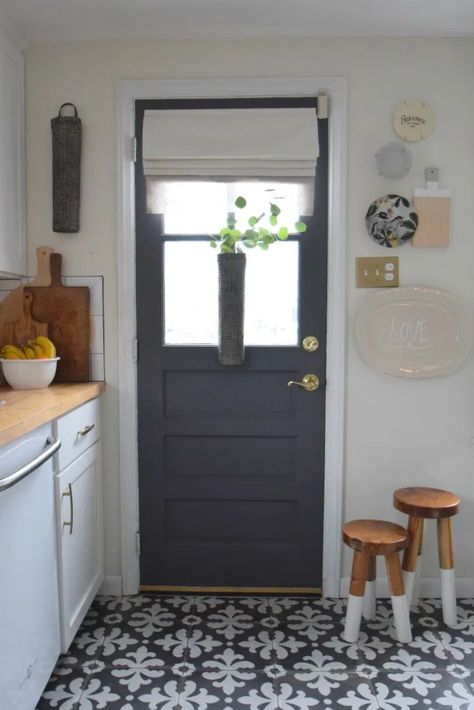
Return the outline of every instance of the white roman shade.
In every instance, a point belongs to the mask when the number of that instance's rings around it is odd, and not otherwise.
[[[204,177],[225,179],[246,178],[272,178],[277,180],[310,178],[314,177],[318,152],[318,135],[316,110],[312,108],[233,109],[145,110],[143,132],[143,165],[145,175],[166,178],[183,178]]]

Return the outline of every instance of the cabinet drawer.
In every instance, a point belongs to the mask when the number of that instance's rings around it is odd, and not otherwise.
[[[100,439],[100,406],[99,399],[94,399],[84,404],[65,415],[56,421],[56,434],[60,439],[62,444],[57,456],[58,470],[62,471],[67,466],[94,443]]]

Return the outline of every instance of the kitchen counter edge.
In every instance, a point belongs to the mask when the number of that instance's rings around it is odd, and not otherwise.
[[[5,404],[0,407],[0,448],[33,431],[44,424],[54,420],[66,414],[86,402],[100,396],[105,390],[105,382],[88,382],[90,383],[54,384],[45,389],[37,390],[14,390],[8,387],[0,387],[0,400],[5,400]]]

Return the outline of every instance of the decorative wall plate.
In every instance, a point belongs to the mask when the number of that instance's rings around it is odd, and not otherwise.
[[[379,174],[388,179],[400,179],[406,176],[409,172],[412,165],[412,154],[401,142],[392,141],[377,150],[375,157],[376,163]]]
[[[418,218],[417,213],[406,198],[395,194],[390,194],[379,198],[370,204],[365,217],[366,226],[370,236],[380,245],[392,248],[399,246],[412,238],[418,225]]]
[[[412,378],[423,378],[439,376],[455,371],[465,363],[472,346],[472,320],[459,299],[451,293],[420,286],[414,286],[385,291],[378,291],[368,296],[357,315],[355,327],[355,337],[360,354],[367,364],[378,371],[391,375]]]
[[[397,134],[406,141],[414,142],[422,140],[428,137],[432,132],[434,128],[434,115],[433,111],[427,104],[420,100],[406,100],[399,106],[394,115],[394,128]]]

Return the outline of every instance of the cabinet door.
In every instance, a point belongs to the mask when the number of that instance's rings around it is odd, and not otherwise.
[[[24,66],[22,54],[0,32],[0,272],[22,275],[26,273],[25,205],[24,154]]]
[[[100,445],[98,441],[56,477],[56,492],[59,558],[59,578],[61,617],[62,651],[67,650],[103,580],[102,523],[102,491]]]

